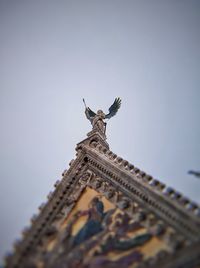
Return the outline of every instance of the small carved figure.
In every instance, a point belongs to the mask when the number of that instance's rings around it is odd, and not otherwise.
[[[121,99],[116,97],[114,103],[110,106],[108,115],[107,113],[106,115],[102,110],[98,110],[97,113],[93,112],[90,108],[86,106],[84,98],[83,101],[85,105],[85,113],[87,118],[91,123],[93,127],[93,130],[96,130],[105,134],[106,128],[106,124],[104,121],[104,119],[109,119],[115,115],[119,109],[121,105]]]

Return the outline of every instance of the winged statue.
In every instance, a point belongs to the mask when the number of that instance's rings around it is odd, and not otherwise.
[[[106,122],[104,122],[105,119],[109,119],[115,115],[119,109],[121,105],[121,100],[118,96],[118,98],[115,98],[114,103],[110,106],[109,111],[106,115],[102,110],[98,110],[97,113],[93,112],[90,108],[86,106],[85,100],[83,98],[83,101],[85,105],[85,113],[87,118],[91,123],[93,127],[93,130],[96,130],[101,132],[104,134],[105,134],[106,128]]]

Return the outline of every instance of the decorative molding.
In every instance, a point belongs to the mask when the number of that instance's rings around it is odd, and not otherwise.
[[[176,191],[143,172],[109,150],[109,146],[98,133],[90,133],[89,137],[77,145],[77,158],[71,161],[69,169],[63,172],[61,181],[56,181],[55,185],[55,190],[49,195],[47,203],[42,204],[39,208],[40,213],[32,218],[32,225],[23,231],[23,239],[15,243],[14,253],[6,258],[6,268],[20,267],[21,268],[25,267],[30,256],[35,254],[36,248],[41,252],[42,243],[42,239],[45,240],[48,235],[54,235],[57,231],[55,223],[70,213],[84,189],[88,186],[94,189],[105,196],[108,200],[137,220],[153,234],[167,242],[172,251],[175,255],[165,252],[160,252],[153,258],[149,259],[138,267],[161,267],[165,268],[174,267],[180,267],[180,252],[187,252],[187,263],[192,263],[197,262],[197,246],[194,247],[196,251],[187,250],[191,245],[198,244],[200,240],[200,209],[198,205],[186,198]],[[165,266],[157,266],[161,264],[165,258]],[[168,264],[173,266],[167,266]]]
[[[108,161],[107,156],[111,157],[111,152],[102,147],[98,145],[97,151],[96,148],[90,148],[86,145],[84,149],[88,158],[88,164],[91,169],[102,177],[106,180],[111,182],[114,185],[120,187],[128,194],[146,208],[157,214],[160,218],[166,221],[175,228],[180,231],[186,236],[190,239],[195,241],[200,239],[200,235],[199,231],[200,225],[200,219],[193,210],[189,210],[184,206],[176,199],[172,199],[171,196],[167,196],[162,193],[161,190],[164,189],[164,184],[156,182],[156,188],[152,188],[152,185],[149,185],[149,181],[156,181],[150,176],[143,174],[139,176],[139,172],[137,168],[133,168],[133,165],[128,165],[131,166],[131,170],[127,170],[127,161],[123,161],[122,159],[117,157],[114,153],[112,161]],[[120,163],[125,163],[125,167],[123,169]],[[181,199],[185,200],[186,198],[182,196]]]

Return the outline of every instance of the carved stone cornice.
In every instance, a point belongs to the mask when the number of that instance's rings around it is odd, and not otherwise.
[[[22,265],[23,261],[28,254],[32,251],[34,247],[40,243],[41,237],[43,237],[52,221],[57,217],[61,210],[64,204],[68,203],[69,207],[73,204],[72,200],[68,202],[70,194],[74,189],[77,184],[81,174],[83,173],[86,168],[87,164],[84,159],[85,155],[84,153],[79,153],[77,158],[75,160],[71,161],[71,165],[68,171],[63,172],[63,177],[60,183],[55,184],[56,190],[47,196],[48,200],[45,205],[44,202],[39,208],[40,213],[38,215],[34,215],[31,220],[31,226],[26,228],[22,233],[23,239],[16,242],[18,243],[14,245],[14,254],[10,255],[5,259],[6,263],[6,267],[24,267],[20,265]]]
[[[150,210],[177,230],[193,241],[200,240],[200,235],[199,231],[200,225],[200,219],[193,211],[188,209],[178,200],[172,198],[171,196],[165,195],[166,186],[158,182],[155,187],[150,183],[155,181],[153,178],[143,173],[125,161],[101,146],[98,146],[93,148],[85,148],[88,159],[89,167],[102,177],[109,181],[114,185],[117,186],[142,205],[146,209]],[[180,195],[180,199],[185,199],[184,197]],[[189,202],[190,205],[193,202]]]
[[[40,246],[41,240],[49,233],[57,231],[51,224],[69,213],[75,204],[85,187],[90,186],[104,195],[112,202],[121,209],[137,219],[148,229],[169,243],[171,249],[174,249],[175,255],[169,257],[169,263],[180,265],[180,258],[177,250],[181,244],[185,251],[189,252],[187,256],[187,262],[197,261],[197,257],[195,254],[197,246],[194,247],[194,251],[191,250],[187,251],[188,245],[199,245],[200,237],[200,210],[199,206],[171,188],[162,183],[143,172],[109,150],[109,147],[103,136],[96,133],[90,133],[86,139],[78,144],[76,149],[77,153],[76,159],[71,161],[69,169],[64,171],[62,180],[55,183],[55,191],[48,195],[48,201],[40,206],[40,213],[33,217],[31,226],[23,232],[23,239],[15,245],[15,251],[13,255],[7,258],[6,268],[21,267],[26,267],[24,263],[27,256],[34,252],[35,248]],[[164,257],[160,255],[144,264],[140,267],[182,267],[180,266],[157,266],[157,263],[162,263]]]

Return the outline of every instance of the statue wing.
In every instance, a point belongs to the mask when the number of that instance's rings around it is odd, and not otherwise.
[[[109,111],[109,113],[104,116],[106,117],[104,118],[109,119],[115,115],[119,109],[121,105],[121,99],[118,97],[117,99],[116,97],[114,103],[110,106]]]
[[[90,121],[95,117],[96,113],[92,111],[88,106],[85,110],[85,112],[87,119],[91,120]]]

